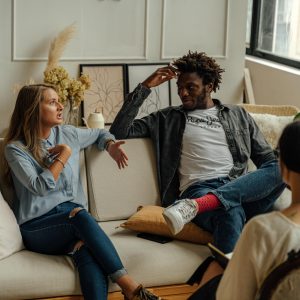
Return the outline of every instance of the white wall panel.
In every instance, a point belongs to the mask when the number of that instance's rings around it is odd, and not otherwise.
[[[88,62],[97,64],[114,63],[169,63],[172,59],[184,55],[189,50],[205,51],[209,55],[215,57],[217,61],[226,71],[223,75],[223,80],[220,88],[214,96],[226,103],[239,103],[242,97],[247,0],[0,0],[0,38],[1,42],[0,55],[0,134],[1,137],[8,125],[17,95],[13,92],[15,84],[24,85],[32,78],[37,82],[43,81],[43,72],[45,68],[48,51],[51,40],[62,30],[75,21],[77,25],[77,34],[68,44],[60,60],[59,64],[66,68],[71,77],[77,77],[79,73],[79,64]],[[176,91],[176,82],[172,79],[172,105],[181,104]]]
[[[190,50],[196,50],[200,49],[209,55],[218,58],[226,58],[227,54],[228,25],[229,9],[229,0],[169,0],[163,0],[162,40],[161,59],[178,57]]]
[[[147,52],[147,44],[148,4],[147,0],[100,1],[96,0],[14,0],[13,19],[13,60],[46,60],[49,46],[49,41],[57,35],[57,33],[70,24],[76,22],[78,29],[76,37],[71,41],[66,50],[62,59],[69,60],[125,59],[145,59]]]

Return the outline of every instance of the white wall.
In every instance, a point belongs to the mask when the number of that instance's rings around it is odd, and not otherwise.
[[[300,70],[260,59],[255,58],[248,56],[250,57],[246,57],[246,67],[249,68],[254,94],[255,100],[257,104],[276,105],[294,105],[300,108]]]
[[[7,126],[14,106],[16,95],[13,90],[15,84],[24,85],[31,77],[37,82],[43,81],[43,71],[46,65],[46,59],[50,41],[64,28],[75,21],[78,29],[77,36],[68,44],[60,63],[68,70],[71,76],[79,75],[79,63],[127,63],[168,62],[175,58],[183,55],[189,50],[205,51],[209,56],[214,56],[226,71],[221,89],[216,96],[226,103],[237,103],[241,101],[244,63],[244,49],[246,18],[246,0],[88,0],[0,0],[0,35],[1,39],[0,56],[0,137]],[[181,102],[176,94],[176,87],[172,82],[172,99],[174,105]]]

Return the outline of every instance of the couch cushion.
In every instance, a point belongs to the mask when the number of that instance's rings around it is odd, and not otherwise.
[[[89,194],[89,205],[91,214],[99,221],[114,220],[118,220],[127,218],[135,212],[137,207],[141,205],[159,205],[159,194],[157,185],[156,174],[155,159],[151,141],[148,139],[130,139],[122,146],[128,156],[128,167],[120,171],[115,163],[106,151],[100,153],[95,146],[86,150],[87,175]]]
[[[163,208],[159,206],[146,206],[142,207],[139,207],[138,211],[134,214],[127,220],[119,225],[120,227],[138,232],[143,232],[165,236],[170,237],[174,239],[180,240],[187,241],[199,244],[207,244],[208,242],[212,242],[212,235],[208,232],[202,229],[191,222],[185,225],[182,231],[175,235],[172,234],[166,222],[163,217]]]
[[[190,243],[178,241],[173,241],[165,244],[161,244],[136,237],[132,231],[121,229],[115,229],[121,221],[110,221],[108,222],[101,222],[101,227],[110,237],[117,250],[124,265],[132,277],[146,286],[158,286],[185,283],[198,266],[210,253],[207,247]],[[0,300],[42,298],[49,297],[80,294],[80,287],[77,273],[70,258],[66,256],[55,256],[39,254],[24,250],[4,259],[0,261]],[[109,291],[115,291],[120,289],[116,284],[110,283]]]
[[[162,244],[136,237],[136,233],[119,228],[120,221],[111,221],[109,222],[100,222],[101,226],[110,237],[118,252],[125,267],[133,278],[146,286],[158,286],[185,283],[197,268],[210,253],[206,246],[189,243],[175,240],[168,243]],[[110,291],[120,289],[114,284],[110,286]]]
[[[23,245],[21,233],[14,214],[8,204],[4,199],[0,191],[0,260],[17,252],[23,249],[24,247]]]
[[[0,261],[0,300],[21,299],[34,299],[44,297],[48,297],[60,295],[73,295],[80,294],[79,280],[71,259],[65,256],[54,256],[38,254],[25,250],[23,250],[5,259]]]

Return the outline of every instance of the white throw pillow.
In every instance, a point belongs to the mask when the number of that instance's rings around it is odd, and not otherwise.
[[[295,116],[279,116],[268,114],[249,113],[257,124],[262,133],[266,139],[273,149],[277,147],[278,141],[281,134],[286,125],[292,122]],[[275,203],[274,208],[280,210],[281,210],[289,206],[291,202],[291,192],[286,188],[284,191]],[[248,170],[251,171],[255,170],[256,168],[252,161],[249,161],[248,166]]]
[[[22,237],[20,232],[19,225],[18,225],[14,214],[0,192],[0,260],[10,255],[23,249],[24,247],[22,240]]]
[[[285,126],[293,121],[294,116],[279,116],[268,114],[264,114],[250,113],[250,114],[257,124],[266,139],[273,149],[277,147],[277,144],[280,136]]]
[[[277,148],[278,141],[281,134],[286,125],[287,125],[293,121],[294,116],[279,116],[268,114],[267,114],[250,113],[250,114],[258,126],[260,130],[266,139],[273,149]],[[250,160],[248,164],[248,170],[251,171],[255,170],[256,168],[252,161]]]

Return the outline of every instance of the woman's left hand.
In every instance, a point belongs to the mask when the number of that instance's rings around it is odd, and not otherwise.
[[[114,142],[111,142],[108,146],[107,150],[111,157],[117,162],[119,169],[125,168],[125,167],[129,165],[127,164],[128,158],[124,151],[120,146],[123,144],[125,144],[125,141],[118,141]]]

